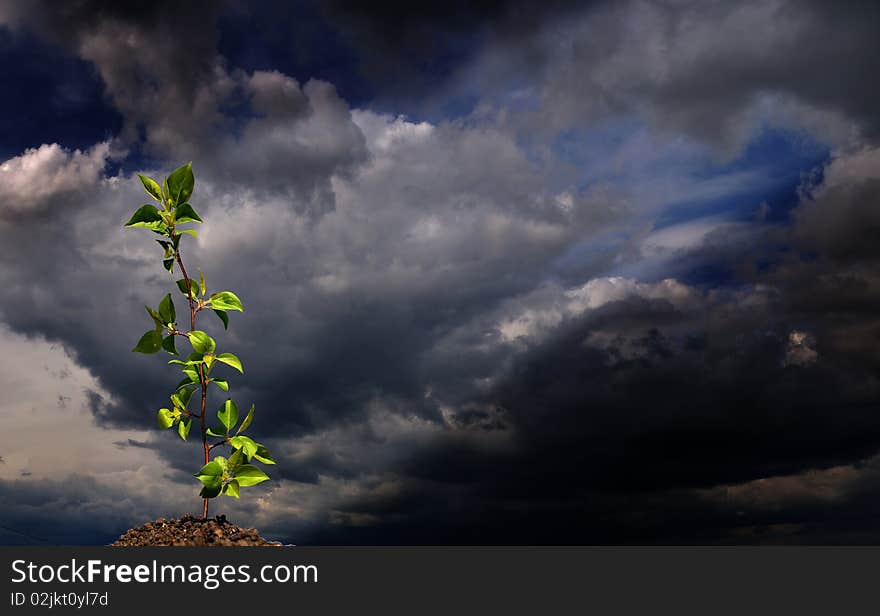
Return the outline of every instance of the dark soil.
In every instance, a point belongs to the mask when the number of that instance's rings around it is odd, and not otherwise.
[[[281,543],[269,541],[259,536],[258,530],[252,528],[244,529],[227,521],[225,516],[221,515],[211,519],[202,519],[186,513],[180,520],[162,518],[129,530],[111,546],[281,546]]]

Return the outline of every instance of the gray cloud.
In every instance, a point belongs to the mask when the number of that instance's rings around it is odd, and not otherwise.
[[[628,227],[635,204],[601,187],[580,185],[578,170],[521,141],[521,129],[558,131],[606,115],[639,111],[664,130],[680,131],[735,149],[782,100],[786,118],[836,138],[855,126],[871,139],[876,121],[866,104],[877,97],[861,73],[869,63],[839,72],[833,61],[873,47],[856,12],[831,16],[851,38],[817,38],[824,9],[805,5],[655,5],[631,3],[596,6],[565,23],[543,16],[516,50],[500,36],[470,68],[472,77],[498,67],[496,85],[525,62],[538,110],[431,124],[348,107],[331,84],[316,80],[301,83],[276,71],[241,72],[216,55],[211,13],[162,11],[154,22],[137,12],[87,4],[58,21],[45,7],[1,16],[44,32],[95,64],[128,127],[124,140],[137,147],[140,133],[158,175],[185,159],[194,159],[197,181],[193,202],[207,221],[183,251],[190,270],[204,269],[211,290],[236,290],[247,307],[225,334],[215,320],[203,326],[245,361],[246,377],[230,379],[236,401],[257,404],[256,432],[278,455],[277,481],[235,511],[293,542],[591,542],[733,537],[737,513],[712,499],[719,485],[749,486],[760,478],[857,465],[878,450],[880,427],[873,405],[880,387],[871,347],[879,299],[875,252],[878,159],[873,149],[837,152],[818,185],[807,187],[790,224],[716,224],[649,232]],[[148,320],[142,308],[174,289],[148,232],[120,229],[145,196],[131,173],[104,174],[111,145],[71,153],[55,143],[27,152],[0,165],[0,241],[14,258],[0,262],[1,317],[14,331],[59,342],[95,378],[84,397],[111,447],[131,462],[154,453],[174,492],[168,498],[139,483],[134,493],[120,477],[5,480],[0,489],[24,494],[7,520],[11,528],[40,535],[26,515],[54,494],[74,518],[72,534],[89,541],[132,522],[132,509],[146,516],[189,505],[194,450],[150,429],[175,371],[158,360],[129,353]],[[642,259],[676,265],[718,261],[734,272],[732,288],[700,288],[672,278],[654,281],[599,275],[600,267]],[[580,268],[577,281],[557,277],[559,261],[603,231],[625,239]],[[760,510],[762,524],[784,523]],[[96,495],[81,504],[72,492]],[[806,82],[831,74],[821,87]]]
[[[825,170],[822,182],[795,213],[795,235],[804,247],[820,251],[823,256],[846,262],[868,261],[875,262],[878,256],[877,243],[870,238],[880,232],[880,211],[877,206],[880,195],[880,149],[866,148],[835,159]]]
[[[333,208],[334,197],[329,178],[335,175],[343,177],[350,175],[355,166],[365,161],[368,155],[363,135],[352,119],[348,105],[339,98],[334,87],[326,82],[312,80],[301,86],[294,80],[277,72],[258,72],[248,76],[238,75],[243,93],[257,117],[246,123],[237,134],[220,133],[207,143],[202,143],[192,155],[202,160],[210,180],[236,188],[248,185],[256,196],[281,193],[291,197],[289,205],[300,208],[306,207],[311,214],[319,215]]]
[[[869,75],[877,72],[876,6],[861,2],[839,11],[827,4],[778,1],[740,3],[655,3],[638,1],[600,4],[544,22],[532,35],[511,41],[500,38],[481,53],[478,60],[458,74],[458,88],[464,92],[474,88],[488,95],[495,86],[499,94],[518,83],[519,99],[511,101],[501,94],[496,104],[511,110],[504,120],[531,132],[549,135],[611,116],[638,114],[667,135],[686,134],[717,145],[725,157],[734,156],[765,123],[797,130],[806,129],[824,139],[846,144],[860,136],[874,141],[879,131],[875,113],[880,95]]]
[[[451,541],[595,543],[627,541],[818,542],[872,542],[870,530],[851,522],[850,508],[875,497],[868,488],[825,495],[817,488],[788,495],[782,490],[787,481],[802,486],[802,478],[860,465],[876,452],[880,426],[875,420],[874,404],[880,385],[874,348],[880,302],[870,239],[875,233],[864,218],[877,199],[870,191],[878,168],[872,150],[837,156],[795,212],[793,233],[805,255],[772,256],[780,228],[757,233],[749,245],[702,243],[689,248],[692,257],[713,250],[715,259],[738,261],[775,259],[769,268],[735,263],[745,289],[699,291],[675,284],[655,285],[601,278],[568,292],[549,286],[520,296],[455,331],[437,346],[437,362],[428,373],[442,376],[425,395],[438,402],[443,430],[402,464],[394,465],[395,490],[380,499],[370,493],[337,505],[354,520],[375,519],[372,523],[334,530],[316,529],[318,541],[369,542],[380,538],[403,542]],[[756,502],[720,500],[730,486],[747,491],[761,478],[775,476],[780,489],[774,509]],[[837,199],[841,181],[861,198],[844,207]],[[854,250],[834,251],[847,242]]]
[[[185,147],[202,139],[223,120],[216,107],[217,98],[229,93],[233,85],[224,75],[222,64],[216,53],[215,20],[224,3],[210,2],[188,2],[185,6],[172,2],[159,2],[148,5],[135,2],[106,2],[99,0],[88,0],[58,6],[49,2],[18,3],[6,1],[0,10],[0,17],[14,26],[30,28],[94,64],[105,85],[107,95],[125,119],[124,135],[129,143],[137,140],[140,131],[144,130],[147,148],[159,155],[167,153],[170,148]]]
[[[203,173],[215,181],[250,186],[256,191],[285,191],[316,214],[332,207],[333,196],[328,183],[330,175],[344,173],[367,156],[361,133],[351,120],[348,107],[329,83],[313,80],[303,85],[277,72],[258,71],[252,74],[229,68],[216,50],[216,22],[224,3],[159,3],[148,10],[137,4],[94,2],[72,4],[62,11],[51,5],[9,6],[6,21],[34,29],[94,64],[105,85],[107,95],[125,120],[124,141],[139,146],[156,159],[177,161],[198,160]],[[244,111],[252,116],[242,122],[239,117]]]

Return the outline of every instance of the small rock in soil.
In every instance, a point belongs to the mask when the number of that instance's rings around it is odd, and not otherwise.
[[[260,536],[257,530],[252,528],[242,528],[227,521],[225,516],[221,515],[211,519],[198,518],[190,514],[186,514],[179,520],[162,518],[129,530],[120,537],[112,546],[281,546],[281,543],[268,541]]]

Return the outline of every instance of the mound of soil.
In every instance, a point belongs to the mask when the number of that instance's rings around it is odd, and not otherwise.
[[[223,514],[211,519],[197,518],[190,514],[186,514],[179,520],[162,518],[129,530],[120,537],[112,546],[281,546],[281,543],[269,541],[261,537],[256,529],[251,528],[245,529],[227,521]]]

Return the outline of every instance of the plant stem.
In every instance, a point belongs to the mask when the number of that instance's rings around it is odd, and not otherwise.
[[[207,390],[207,381],[204,369],[204,364],[199,364],[198,368],[201,390],[201,410],[199,418],[200,422],[202,441],[204,452],[204,463],[206,466],[209,462],[209,453],[210,449],[207,439],[207,430],[205,418]],[[181,271],[187,290],[191,319],[191,331],[195,330],[196,308],[196,304],[193,297],[188,275],[182,261],[180,250],[178,248],[175,253],[177,263]],[[207,520],[208,514],[209,498],[203,498],[203,506],[202,517]],[[172,227],[172,241],[174,231]]]
[[[204,453],[204,463],[209,464],[209,453],[210,449],[207,440],[207,431],[205,417],[206,411],[207,381],[204,374],[204,364],[199,364],[199,372],[201,383],[201,400],[200,423]],[[209,499],[204,497],[203,502],[203,518],[207,519],[208,515]]]

